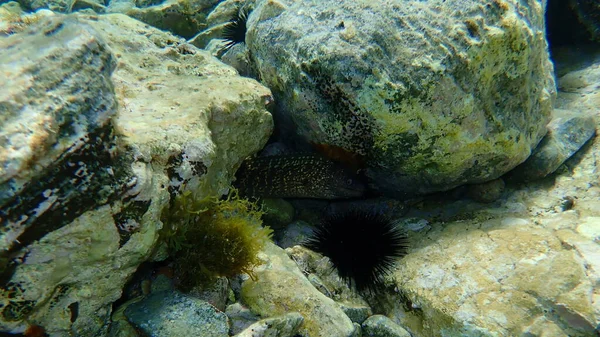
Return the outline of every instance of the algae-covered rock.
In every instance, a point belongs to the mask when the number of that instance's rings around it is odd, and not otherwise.
[[[122,287],[141,262],[152,258],[160,241],[161,216],[172,198],[182,193],[196,193],[199,198],[218,195],[227,191],[234,171],[243,159],[263,146],[272,130],[272,120],[267,108],[271,101],[270,91],[253,80],[240,78],[234,69],[168,33],[152,28],[125,15],[101,16],[59,15],[30,22],[20,31],[0,38],[0,72],[4,84],[0,88],[0,229],[1,262],[0,277],[0,331],[23,332],[31,323],[40,326],[51,335],[101,336],[107,332],[112,303],[120,297]]]
[[[167,31],[184,38],[190,38],[197,34],[200,30],[206,26],[206,18],[211,9],[220,2],[217,0],[178,0],[174,1],[160,0],[130,0],[120,1],[116,0],[110,2],[106,10],[110,13],[120,13],[125,14],[157,28]]]
[[[398,196],[414,195],[449,189],[465,183],[477,183],[495,179],[524,161],[545,133],[555,95],[555,86],[544,33],[544,12],[540,1],[501,0],[435,1],[333,2],[312,0],[292,1],[265,1],[256,1],[254,11],[249,14],[246,42],[262,81],[273,91],[281,106],[280,123],[284,130],[295,131],[301,140],[330,155],[365,165],[368,176],[379,190]]]
[[[264,264],[254,270],[257,279],[248,279],[243,282],[241,291],[242,301],[250,307],[252,311],[262,316],[278,316],[293,311],[300,313],[304,318],[304,322],[300,328],[299,333],[304,336],[324,337],[328,336],[335,337],[348,337],[353,333],[354,327],[349,319],[335,302],[315,289],[298,268],[282,249],[272,244],[267,244],[264,251]]]
[[[409,329],[414,336],[473,336],[522,335],[540,337],[596,336],[600,322],[600,244],[600,175],[600,139],[596,137],[588,141],[583,150],[574,154],[551,180],[545,179],[514,187],[509,184],[500,200],[484,206],[462,201],[443,204],[433,203],[431,210],[425,207],[413,214],[428,220],[427,230],[410,233],[411,251],[401,262],[395,275],[399,294],[389,297],[386,315]],[[566,117],[585,115],[594,117],[585,128],[577,128],[573,130],[587,130],[598,127],[600,98],[597,87],[600,82],[600,68],[597,62],[578,64],[579,56],[571,54],[556,59],[564,70],[573,69],[559,78],[559,85],[564,91],[558,93],[557,108],[570,111]],[[565,139],[569,140],[569,132],[565,132]],[[579,139],[582,134],[574,134],[574,138]]]

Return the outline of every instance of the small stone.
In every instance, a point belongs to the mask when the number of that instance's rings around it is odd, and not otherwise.
[[[407,218],[398,222],[398,224],[407,230],[413,231],[417,232],[422,230],[426,230],[430,228],[430,223],[428,220],[419,218]]]
[[[125,311],[125,315],[129,321],[144,332],[147,336],[156,337],[198,336],[209,337],[228,337],[228,317],[208,303],[177,292],[163,291],[151,294],[139,302],[129,305]]]
[[[395,323],[387,317],[382,315],[373,315],[366,320],[362,325],[362,335],[365,337],[411,337],[410,333]]]
[[[319,277],[318,275],[311,273],[307,274],[307,278],[311,283],[314,287],[326,296],[330,298],[332,298],[332,294],[331,292]]]
[[[284,250],[272,244],[267,244],[261,254],[265,264],[254,268],[256,279],[248,279],[243,282],[241,290],[241,299],[254,312],[264,317],[278,316],[294,311],[299,312],[305,319],[298,332],[303,336],[350,336],[354,330],[352,323],[336,302],[317,291],[305,277],[294,261],[288,256]]]
[[[515,168],[509,175],[510,179],[517,181],[531,181],[543,178],[557,170],[559,166],[574,154],[590,139],[595,135],[595,124],[593,116],[581,114],[568,110],[554,109],[553,119],[547,126],[548,132],[533,152],[531,156],[523,163]]]
[[[235,303],[227,306],[225,313],[228,317],[230,322],[230,334],[235,335],[240,333],[247,328],[259,320],[259,317],[251,312],[250,310],[239,303]]]
[[[292,246],[298,245],[309,237],[312,232],[312,227],[307,223],[303,221],[299,220],[292,223],[279,233],[277,242],[280,247],[285,248],[294,247]]]
[[[360,324],[364,322],[367,318],[373,314],[371,308],[367,306],[360,305],[356,305],[342,302],[338,302],[346,315],[350,318],[352,322]]]
[[[172,279],[167,276],[163,274],[158,274],[151,282],[151,292],[158,292],[168,290],[170,291],[174,288]]]
[[[228,279],[225,277],[220,277],[216,279],[215,283],[206,289],[201,289],[198,287],[193,288],[188,295],[201,299],[209,303],[221,311],[225,310],[230,288]]]
[[[273,317],[261,320],[253,324],[243,331],[235,336],[237,337],[291,337],[297,332],[304,319],[302,315],[296,312],[292,312],[282,316]]]

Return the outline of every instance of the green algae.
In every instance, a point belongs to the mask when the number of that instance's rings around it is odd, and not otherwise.
[[[215,197],[209,197],[202,199],[196,199],[191,192],[184,193],[176,198],[172,207],[173,211],[165,217],[165,228],[163,232],[163,237],[169,248],[170,254],[174,259],[177,282],[182,290],[189,290],[195,286],[207,286],[220,276],[231,277],[244,272],[254,278],[252,270],[256,266],[261,263],[258,254],[271,237],[273,231],[268,227],[263,227],[261,217],[264,212],[254,203],[246,199],[240,198],[235,190],[226,199],[220,200]]]

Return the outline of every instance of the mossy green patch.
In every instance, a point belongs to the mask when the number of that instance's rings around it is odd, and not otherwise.
[[[218,276],[230,277],[242,273],[246,273],[253,277],[252,269],[261,262],[257,255],[264,245],[271,237],[272,231],[269,227],[263,227],[261,219],[263,213],[255,204],[238,196],[235,190],[224,201],[213,197],[198,200],[190,193],[184,193],[176,199],[172,208],[174,211],[165,217],[166,226],[163,235],[175,260],[175,266],[178,283],[183,290],[188,290],[197,285],[204,286],[209,284]]]

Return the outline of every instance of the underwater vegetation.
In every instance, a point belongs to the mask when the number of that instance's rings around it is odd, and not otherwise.
[[[173,208],[175,211],[166,216],[164,220],[166,226],[163,236],[174,259],[178,285],[183,291],[188,290],[197,285],[203,286],[211,284],[218,276],[230,277],[244,272],[253,277],[252,270],[254,266],[261,264],[257,254],[271,237],[273,231],[268,227],[263,227],[261,217],[263,213],[256,204],[240,197],[235,190],[223,201],[213,197],[200,200],[195,199],[189,191],[176,198]]]
[[[390,273],[396,260],[406,255],[408,247],[408,240],[404,231],[395,226],[394,222],[384,214],[367,210],[355,210],[348,212],[336,213],[325,218],[314,230],[310,238],[303,243],[304,246],[329,258],[341,279],[360,292],[364,291],[375,292],[383,286],[384,277]]]
[[[22,32],[30,26],[40,21],[44,16],[40,14],[21,15],[20,13],[16,12],[10,12],[10,14],[4,17],[0,26],[0,35],[6,35],[6,36]]]
[[[246,25],[248,17],[249,12],[246,7],[241,7],[237,12],[230,20],[227,24],[222,33],[222,37],[226,42],[223,48],[224,52],[230,49],[235,45],[245,43],[245,37],[247,29]]]
[[[361,197],[366,191],[366,185],[361,181],[359,176],[337,163],[317,155],[295,154],[290,155],[259,157],[245,160],[236,174],[235,186],[243,196],[279,198],[303,198],[336,199]]]

